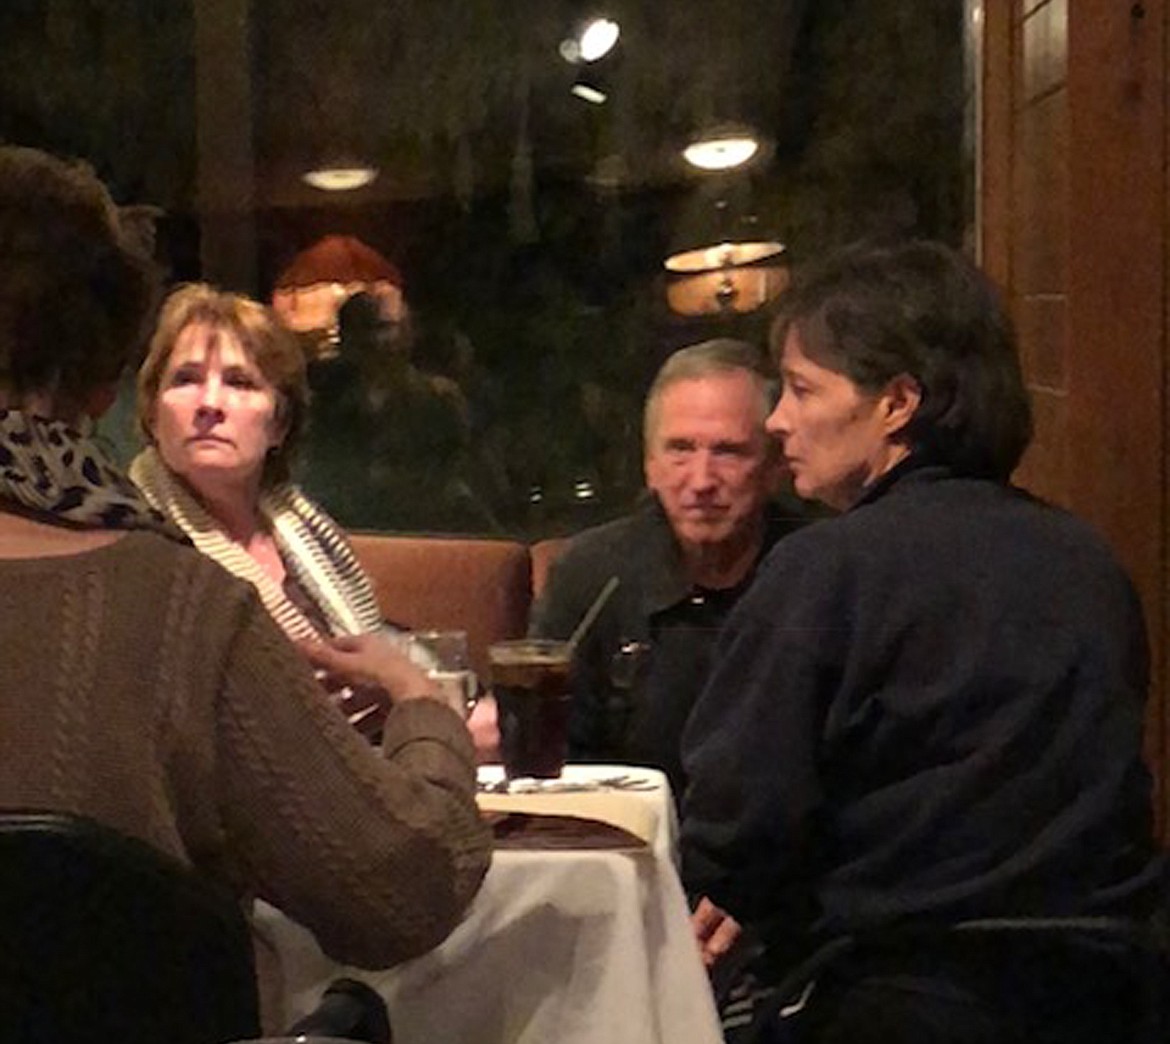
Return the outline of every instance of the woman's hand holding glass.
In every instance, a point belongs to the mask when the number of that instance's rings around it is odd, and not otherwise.
[[[380,733],[382,724],[392,704],[415,698],[441,698],[433,682],[426,673],[413,663],[394,639],[379,633],[332,637],[323,641],[299,643],[302,652],[319,673],[319,677],[326,689],[340,693],[339,703],[353,724],[366,734]]]
[[[411,632],[403,635],[404,647],[412,661],[420,667],[453,710],[466,719],[476,699],[478,684],[476,676],[470,667],[467,633],[461,630],[424,630]]]

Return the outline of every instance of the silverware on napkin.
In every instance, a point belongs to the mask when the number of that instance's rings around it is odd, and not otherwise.
[[[477,789],[482,793],[518,795],[557,793],[578,793],[612,791],[647,791],[656,789],[657,784],[645,777],[626,775],[618,775],[589,780],[541,779],[528,778],[506,779],[479,783]]]

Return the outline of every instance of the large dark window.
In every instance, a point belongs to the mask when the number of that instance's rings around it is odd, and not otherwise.
[[[567,0],[67,0],[14,0],[0,7],[0,138],[84,157],[112,185],[121,203],[156,207],[156,252],[174,280],[205,279],[270,300],[280,287],[306,331],[319,409],[300,465],[304,484],[344,523],[359,527],[542,535],[574,528],[624,511],[641,489],[640,412],[646,384],[665,355],[683,344],[722,334],[764,341],[770,305],[787,265],[859,236],[923,235],[961,243],[967,229],[962,0],[668,0],[617,0],[598,6]],[[723,173],[702,172],[681,158],[686,142],[711,131],[754,133],[761,145],[752,161]],[[616,47],[597,62],[574,61],[569,39],[587,17],[604,13],[621,27]],[[763,244],[722,258],[747,269],[668,272],[666,258],[723,242]],[[305,183],[306,171],[339,166],[372,168],[374,180],[350,191],[327,191]],[[131,451],[128,402],[106,426],[122,453]],[[335,306],[363,286],[373,296],[346,307],[340,345]],[[331,301],[295,281],[319,279],[342,285]],[[383,378],[364,352],[394,359]]]

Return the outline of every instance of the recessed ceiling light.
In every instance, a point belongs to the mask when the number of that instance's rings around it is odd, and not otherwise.
[[[586,62],[593,62],[604,56],[615,46],[620,35],[620,28],[617,22],[609,19],[598,18],[591,21],[580,36],[580,58]]]
[[[611,51],[620,37],[620,27],[617,22],[606,18],[593,18],[577,35],[564,39],[559,46],[559,51],[563,59],[572,64],[597,61]]]
[[[599,105],[604,104],[607,100],[607,94],[602,90],[594,86],[584,82],[577,82],[570,89],[570,93],[579,98],[592,104]]]
[[[691,143],[683,151],[684,159],[692,165],[704,170],[725,170],[737,167],[745,163],[755,155],[759,149],[759,141],[753,136],[746,133],[714,135]]]
[[[302,177],[307,184],[322,191],[351,191],[368,185],[376,179],[378,171],[370,166],[348,166],[324,167],[305,172]]]

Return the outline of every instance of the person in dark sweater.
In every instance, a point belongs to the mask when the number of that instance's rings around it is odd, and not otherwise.
[[[1008,484],[1031,435],[1030,412],[1009,320],[988,281],[960,255],[938,244],[913,243],[887,248],[853,247],[796,281],[772,334],[784,391],[767,427],[781,441],[797,492],[844,512],[779,543],[726,623],[711,676],[684,735],[683,867],[686,877],[740,922],[761,927],[782,969],[829,939],[878,937],[911,926],[939,928],[972,918],[1106,914],[1147,918],[1165,895],[1165,865],[1152,840],[1151,781],[1140,756],[1148,677],[1145,626],[1134,588],[1103,539],[1078,519]],[[822,974],[799,1015],[772,1024],[783,1040],[875,1042],[1123,1039],[1123,987],[1104,969],[1070,974],[1057,953],[999,943],[995,970],[977,948],[948,943],[934,950],[865,949]]]

